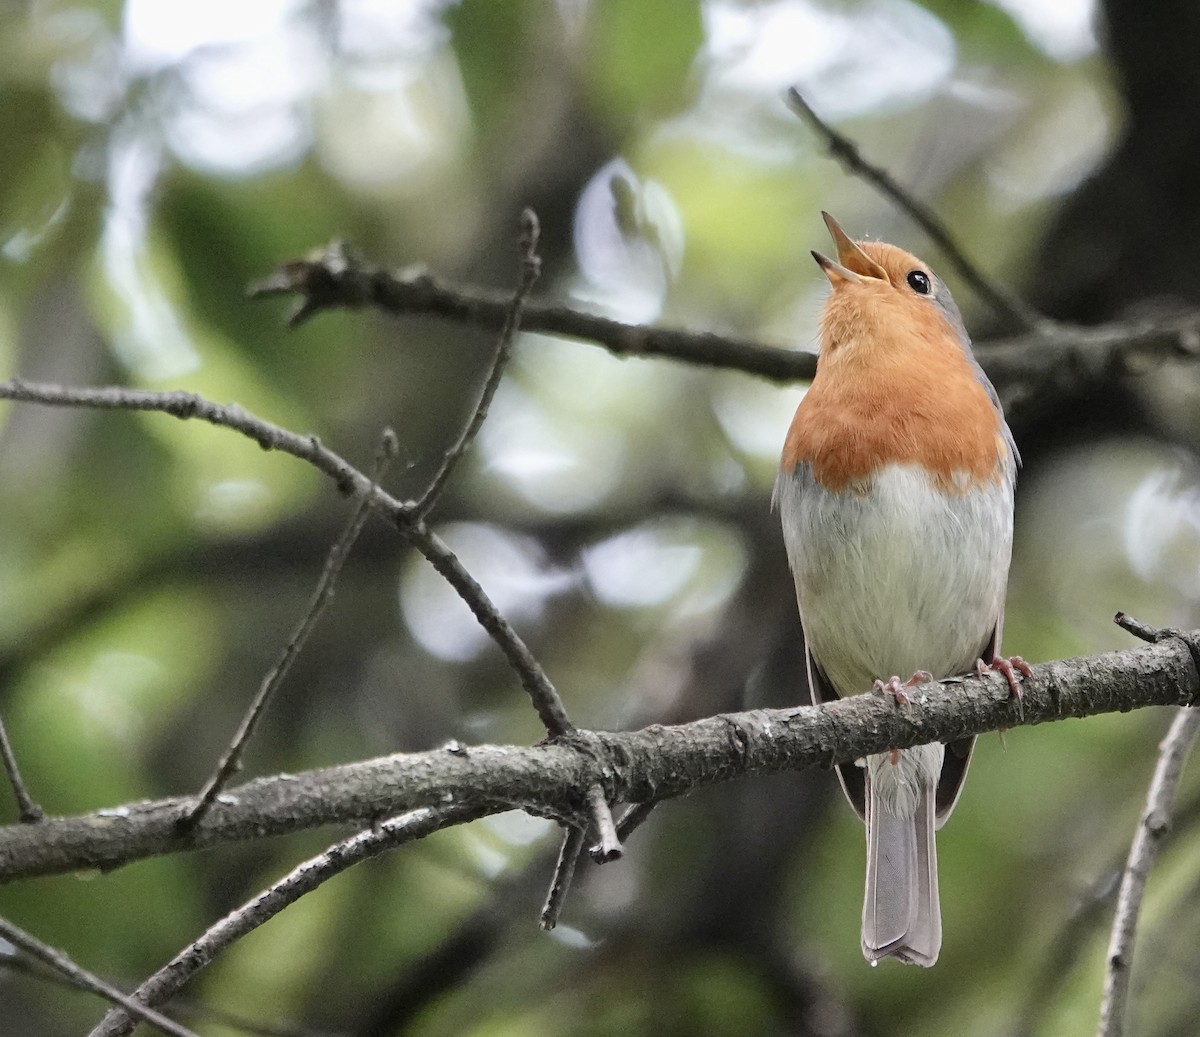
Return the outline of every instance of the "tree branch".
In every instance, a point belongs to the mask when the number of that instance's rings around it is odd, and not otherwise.
[[[365,261],[344,242],[336,241],[324,249],[314,251],[308,257],[282,264],[275,273],[247,289],[252,297],[283,295],[296,296],[300,301],[288,320],[295,327],[323,310],[371,307],[396,316],[411,315],[445,318],[493,332],[502,329],[511,297],[504,294],[468,286],[448,286],[425,273],[406,277]],[[815,368],[815,356],[712,333],[633,325],[561,306],[528,302],[522,308],[521,324],[525,331],[559,335],[600,344],[616,356],[662,357],[710,367],[740,370],[783,383],[811,378]]]
[[[818,116],[796,88],[788,89],[786,97],[790,107],[826,141],[830,154],[844,166],[849,173],[869,183],[911,217],[939,247],[969,285],[997,314],[1011,324],[1030,332],[1052,329],[1052,322],[1032,309],[1021,299],[993,282],[972,262],[931,210],[901,186],[888,171],[865,160],[856,143],[830,126]]]
[[[136,1005],[155,1006],[165,1004],[194,976],[237,940],[249,934],[305,895],[350,867],[394,847],[419,839],[450,825],[464,823],[483,812],[458,806],[440,809],[422,809],[382,822],[368,831],[357,833],[298,866],[286,876],[223,918],[140,985],[128,998]],[[92,1031],[90,1037],[117,1037],[131,1032],[136,1024],[127,1007],[117,1007],[110,1011]]]
[[[1132,842],[1127,863],[1122,876],[1106,961],[1106,975],[1097,1037],[1121,1037],[1125,1032],[1133,953],[1139,915],[1148,877],[1163,839],[1170,829],[1174,798],[1184,766],[1200,731],[1200,710],[1182,709],[1177,714],[1168,733],[1162,742],[1158,761],[1147,796],[1146,804]]]
[[[1042,323],[1031,333],[977,343],[976,356],[1003,397],[1017,406],[1118,373],[1134,373],[1165,361],[1200,358],[1200,311],[1164,319],[1117,322],[1091,327]],[[429,316],[445,318],[494,332],[502,329],[510,299],[475,287],[448,285],[426,274],[407,277],[366,262],[339,242],[306,258],[283,264],[275,274],[250,289],[252,296],[294,295],[302,300],[291,321],[303,321],[324,309],[372,307],[395,316]],[[656,357],[715,368],[737,370],[783,384],[812,379],[817,358],[811,353],[775,347],[745,339],[679,329],[636,326],[560,306],[527,302],[521,310],[524,330],[565,336],[596,344],[617,356]]]
[[[1104,991],[1097,1037],[1122,1037],[1125,1030],[1134,945],[1140,911],[1149,874],[1164,838],[1170,831],[1175,797],[1184,767],[1200,732],[1200,710],[1183,708],[1177,714],[1168,733],[1161,742],[1158,760],[1120,884],[1108,951]],[[1174,631],[1157,631],[1119,612],[1115,620],[1126,629],[1155,644],[1170,637],[1188,644],[1195,664],[1200,665],[1200,639]]]
[[[100,996],[115,1004],[123,1006],[123,1014],[146,1022],[172,1037],[198,1037],[193,1031],[164,1016],[147,1005],[139,1004],[116,987],[79,966],[63,952],[45,944],[6,920],[0,918],[0,936],[62,976],[74,987]]]
[[[120,387],[72,388],[14,379],[0,383],[0,397],[48,405],[99,409],[161,412],[182,419],[197,419],[242,433],[265,450],[279,450],[305,461],[332,478],[343,494],[356,494],[387,518],[454,588],[505,655],[531,699],[547,731],[552,735],[568,733],[574,729],[559,695],[528,647],[445,543],[414,515],[413,506],[396,499],[312,435],[302,436],[253,415],[236,404],[222,406],[189,392],[151,392]]]
[[[491,813],[513,806],[575,824],[587,808],[587,790],[600,784],[609,802],[641,802],[678,796],[738,777],[830,766],[889,749],[956,739],[992,730],[1158,705],[1191,704],[1200,694],[1200,677],[1187,642],[1175,637],[1152,645],[1034,666],[1035,680],[1024,682],[1023,717],[1019,716],[1002,676],[960,679],[916,687],[911,705],[902,709],[869,694],[823,705],[719,715],[687,724],[621,733],[583,732],[532,747],[482,746],[397,755],[294,775],[258,779],[230,789],[191,833],[181,834],[176,823],[190,807],[187,797],[131,804],[74,817],[49,818],[34,826],[15,824],[0,828],[0,881],[91,868],[109,868],[155,855],[304,830],[328,824],[362,822],[416,808],[483,805]]]

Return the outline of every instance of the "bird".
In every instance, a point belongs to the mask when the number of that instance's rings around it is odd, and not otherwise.
[[[774,494],[796,592],[811,692],[815,703],[873,691],[907,703],[906,690],[924,681],[1000,670],[1016,700],[1022,695],[1016,675],[1033,676],[1024,659],[999,654],[1013,536],[1014,494],[1020,456],[995,390],[974,356],[960,313],[945,285],[924,262],[893,244],[852,240],[829,214],[821,213],[835,246],[836,260],[811,252],[831,286],[821,314],[817,369],[787,432]],[[883,752],[837,768],[843,792],[866,827],[867,861],[860,947],[872,966],[887,958],[927,967],[937,962],[942,940],[935,835],[957,805],[975,738]]]

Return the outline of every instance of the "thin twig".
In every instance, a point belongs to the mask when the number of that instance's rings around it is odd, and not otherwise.
[[[1121,881],[1108,951],[1104,993],[1101,1006],[1098,1037],[1122,1037],[1125,1031],[1134,948],[1138,919],[1148,877],[1163,839],[1169,830],[1174,799],[1185,764],[1200,731],[1200,710],[1186,706],[1178,711],[1168,733],[1161,743],[1159,757]]]
[[[230,1030],[249,1034],[253,1037],[350,1037],[342,1031],[318,1030],[307,1027],[277,1024],[266,1024],[229,1011],[194,1001],[177,999],[173,1007],[177,1015],[199,1021],[216,1023]],[[43,964],[24,957],[11,956],[7,957],[0,956],[0,977],[5,973],[20,974],[64,990],[86,993],[69,980]]]
[[[445,542],[420,521],[410,524],[406,521],[397,525],[402,535],[417,547],[438,573],[451,584],[471,609],[478,621],[502,649],[530,698],[547,732],[554,738],[569,735],[576,730],[557,691],[532,653]]]
[[[0,918],[0,936],[67,979],[72,985],[100,996],[125,1010],[138,1019],[154,1026],[173,1037],[198,1037],[194,1032],[166,1017],[149,1007],[139,1004],[123,992],[75,963],[63,952],[45,944],[7,920]]]
[[[1150,643],[1156,643],[1163,639],[1163,630],[1146,624],[1123,612],[1117,612],[1114,616],[1114,623],[1141,640]]]
[[[358,494],[390,521],[453,586],[503,653],[520,679],[551,736],[570,734],[574,729],[558,693],[526,645],[475,579],[466,571],[448,546],[420,521],[413,518],[410,507],[372,483],[371,479],[321,443],[317,436],[301,436],[247,412],[235,403],[224,407],[189,392],[156,393],[119,387],[72,388],[15,379],[0,383],[0,397],[55,406],[138,411],[159,411],[183,420],[195,419],[242,433],[264,449],[290,453],[331,477],[344,494]]]
[[[976,293],[999,315],[1016,326],[1029,332],[1042,333],[1050,331],[1051,323],[1016,296],[993,282],[971,261],[929,207],[918,201],[886,171],[863,158],[855,142],[834,129],[819,117],[795,87],[791,87],[785,96],[793,110],[824,138],[832,155],[852,174],[868,182],[902,209],[929,235]]]
[[[1061,1001],[1061,993],[1072,980],[1074,968],[1087,951],[1091,939],[1109,914],[1109,907],[1115,902],[1128,851],[1118,855],[1096,872],[1097,878],[1079,896],[1070,914],[1053,940],[1041,955],[1043,964],[1026,990],[1019,1017],[1009,1037],[1028,1037],[1043,1030],[1042,1019]],[[1200,819],[1200,795],[1193,795],[1188,802],[1176,810],[1165,842],[1174,842],[1191,835]]]
[[[541,262],[537,252],[540,229],[536,213],[531,209],[525,209],[522,214],[522,232],[520,242],[522,256],[521,269],[518,285],[507,310],[490,369],[477,403],[467,424],[456,442],[446,453],[439,469],[422,495],[412,506],[413,515],[419,519],[425,516],[438,498],[457,464],[474,440],[487,416],[492,401],[512,353],[514,342],[520,328],[522,311],[530,293],[540,274]]]
[[[2,717],[0,717],[0,756],[6,776],[14,794],[18,808],[18,816],[20,821],[27,823],[37,822],[44,818],[44,811],[31,797],[21,775]]]
[[[567,826],[551,883],[539,920],[540,928],[548,932],[557,926],[560,914],[571,885],[577,863],[584,846],[585,839],[584,832],[578,828]]]
[[[589,788],[587,795],[589,810],[598,840],[589,850],[589,857],[598,864],[608,863],[621,858],[624,851],[602,786],[594,785]]]
[[[622,816],[617,825],[618,836],[624,841],[643,824],[648,818],[660,801],[656,799],[652,799],[630,806]]]
[[[388,427],[381,437],[372,472],[369,490],[361,495],[351,517],[329,551],[315,589],[304,613],[278,658],[264,677],[231,742],[198,797],[194,807],[181,823],[183,830],[191,830],[209,810],[213,802],[240,768],[243,754],[270,699],[283,681],[333,597],[337,579],[354,544],[357,540],[369,515],[372,496],[388,466],[398,452],[395,432]]]
[[[423,838],[443,828],[472,820],[486,812],[484,807],[453,806],[442,808],[422,808],[388,820],[335,844],[322,853],[300,865],[278,882],[223,918],[141,984],[131,995],[140,1004],[154,1006],[166,1003],[195,975],[237,940],[252,932],[303,896],[355,864],[400,845]],[[127,1012],[114,1008],[91,1032],[90,1037],[116,1037],[130,1033],[135,1024]]]

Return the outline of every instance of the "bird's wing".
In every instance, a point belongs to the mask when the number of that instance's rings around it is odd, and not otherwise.
[[[935,825],[939,830],[953,811],[963,787],[976,739],[973,735],[947,744],[935,796]],[[1002,613],[977,657],[987,664],[991,663],[998,652],[1003,622]]]
[[[853,762],[846,764],[838,764],[836,768],[839,780],[847,799],[852,807],[862,820],[866,821],[865,778],[863,768]],[[836,701],[840,698],[817,660],[807,646],[806,638],[806,663],[811,697],[814,704]]]

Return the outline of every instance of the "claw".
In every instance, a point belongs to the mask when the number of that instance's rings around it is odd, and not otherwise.
[[[1020,656],[1005,657],[999,655],[989,664],[980,659],[976,663],[976,672],[979,677],[983,677],[989,670],[1002,673],[1006,679],[1010,690],[1010,698],[1018,700],[1022,699],[1022,693],[1016,677],[1016,672],[1020,672],[1026,679],[1033,679],[1033,673],[1027,662]]]
[[[873,693],[881,696],[890,695],[898,706],[910,703],[898,676],[893,675],[886,682],[880,679],[874,681],[872,689]]]
[[[898,705],[908,705],[910,700],[905,690],[934,679],[929,671],[920,670],[915,672],[907,681],[901,682],[899,676],[893,675],[886,682],[877,678],[873,683],[872,693],[880,695],[890,695]]]

